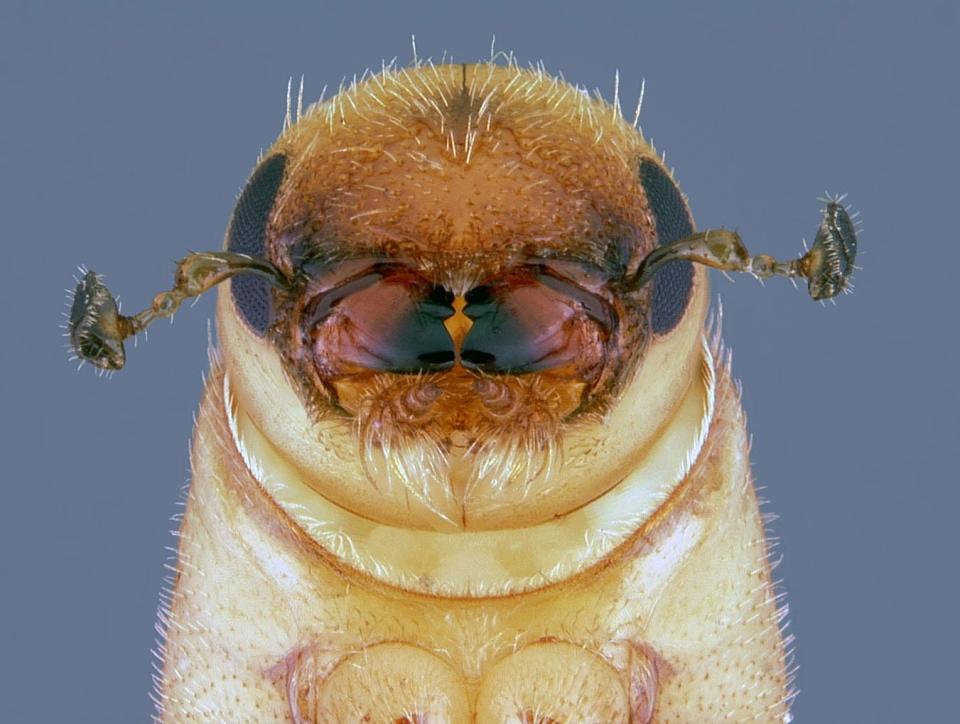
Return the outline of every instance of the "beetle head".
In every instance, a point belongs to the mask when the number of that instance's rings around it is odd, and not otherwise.
[[[220,298],[218,319],[231,405],[263,439],[258,454],[292,466],[299,483],[365,520],[418,528],[490,529],[529,526],[581,509],[650,461],[655,439],[683,427],[679,440],[698,440],[709,396],[696,396],[713,371],[703,355],[702,328],[708,300],[705,265],[764,278],[775,275],[806,279],[810,296],[823,301],[849,289],[857,251],[856,224],[838,198],[828,198],[814,243],[802,257],[787,262],[748,253],[738,233],[722,229],[695,232],[685,198],[654,152],[618,110],[541,71],[493,64],[389,69],[351,87],[288,126],[255,169],[232,213],[224,251],[192,253],[178,263],[174,287],[155,296],[149,308],[127,317],[94,271],[78,280],[66,326],[75,355],[105,371],[124,365],[123,340],[172,315],[183,301],[230,279]],[[694,449],[680,441],[667,457],[686,461]]]
[[[279,289],[260,277],[236,277],[220,296],[220,333],[234,394],[266,435],[323,495],[374,518],[424,527],[492,528],[549,519],[594,498],[619,481],[672,414],[699,369],[700,337],[706,306],[706,274],[684,261],[671,262],[641,289],[630,283],[650,250],[694,231],[686,202],[653,151],[608,105],[541,73],[491,65],[427,67],[377,76],[314,108],[281,136],[256,168],[239,200],[227,236],[227,251],[267,257],[291,282]]]

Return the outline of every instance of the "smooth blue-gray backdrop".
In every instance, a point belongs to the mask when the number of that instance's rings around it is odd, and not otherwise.
[[[960,506],[957,318],[958,228],[958,11],[955,3],[747,2],[361,3],[31,3],[5,0],[0,11],[0,232],[2,240],[2,524],[0,528],[0,721],[145,722],[156,603],[180,487],[188,480],[188,438],[204,372],[212,296],[152,331],[148,344],[130,352],[129,368],[109,381],[68,364],[56,326],[76,263],[103,271],[129,308],[139,308],[171,280],[172,262],[187,249],[217,248],[236,195],[258,153],[280,131],[287,78],[305,73],[307,98],[393,56],[408,62],[413,32],[421,55],[486,58],[494,33],[499,46],[611,96],[615,68],[628,106],[647,79],[642,125],[675,167],[700,226],[736,226],[754,249],[789,256],[814,232],[823,191],[846,192],[865,220],[856,294],[822,308],[783,281],[714,280],[752,431],[754,470],[775,513],[799,666],[796,712],[801,722],[956,722],[957,637],[956,522]]]

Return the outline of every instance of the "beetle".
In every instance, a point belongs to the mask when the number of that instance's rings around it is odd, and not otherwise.
[[[840,199],[829,198],[811,249],[791,262],[750,254],[735,231],[696,231],[686,197],[651,146],[614,106],[542,71],[507,63],[389,66],[296,115],[255,167],[233,211],[222,251],[190,254],[178,263],[174,285],[140,313],[125,317],[99,274],[85,270],[73,297],[67,332],[77,356],[106,371],[121,369],[125,340],[222,281],[216,310],[218,339],[194,432],[191,485],[180,530],[176,580],[161,610],[163,668],[156,691],[157,720],[338,722],[789,721],[793,694],[783,606],[772,582],[764,524],[750,475],[745,421],[717,324],[708,323],[708,268],[805,280],[813,299],[828,299],[848,289],[857,251],[855,224]]]

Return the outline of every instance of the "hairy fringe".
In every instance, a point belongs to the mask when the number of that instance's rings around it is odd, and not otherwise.
[[[768,500],[758,494],[757,499],[763,525],[764,535],[752,544],[765,547],[764,561],[771,574],[771,581],[761,606],[774,605],[776,610],[772,624],[778,628],[779,651],[786,677],[786,695],[773,706],[783,708],[785,712],[782,721],[787,724],[794,719],[790,711],[793,702],[799,693],[795,683],[798,666],[795,655],[795,637],[788,631],[790,623],[788,605],[782,579],[773,578],[772,574],[779,566],[784,556],[777,551],[781,540],[774,533],[772,525],[779,516],[765,508],[770,504]],[[721,299],[718,295],[716,312],[711,311],[706,328],[710,349],[716,361],[716,375],[732,379],[732,351],[724,345],[722,337],[723,308]],[[746,425],[746,415],[742,407],[742,387],[739,380],[734,380],[735,395]],[[745,479],[745,484],[753,486],[758,493],[764,488],[756,486],[752,474]],[[747,447],[748,455],[752,442],[752,438]]]
[[[447,512],[455,500],[450,484],[450,460],[439,439],[421,420],[411,419],[402,402],[405,396],[430,382],[429,376],[418,376],[412,380],[403,379],[395,380],[383,376],[374,379],[357,415],[360,460],[370,484],[378,491],[381,480],[388,490],[400,485],[407,494],[447,521],[452,522]]]

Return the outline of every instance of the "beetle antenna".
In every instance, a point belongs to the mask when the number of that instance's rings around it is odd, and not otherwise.
[[[644,258],[628,287],[636,291],[649,281],[658,269],[674,259],[699,263],[725,271],[746,272],[761,280],[776,275],[794,279],[799,277],[807,279],[809,295],[816,300],[831,299],[851,286],[850,281],[857,252],[857,241],[854,223],[839,199],[832,199],[827,202],[813,245],[800,257],[789,262],[781,262],[766,254],[750,255],[737,232],[724,229],[706,230],[656,248]]]
[[[121,369],[125,362],[124,340],[143,331],[158,318],[171,317],[185,299],[196,297],[223,281],[238,274],[253,273],[266,277],[277,287],[287,289],[292,285],[278,268],[265,259],[231,252],[202,252],[189,254],[178,262],[173,289],[156,294],[150,307],[132,316],[121,315],[117,300],[105,286],[102,277],[95,272],[85,270],[74,291],[67,329],[71,345],[80,361],[87,361],[102,370],[113,371]]]

